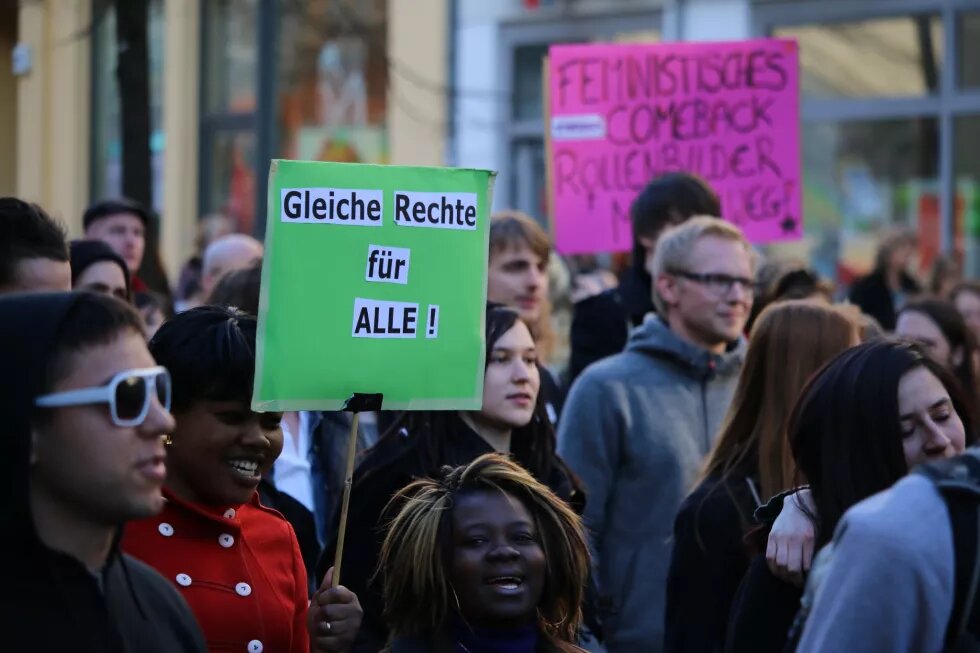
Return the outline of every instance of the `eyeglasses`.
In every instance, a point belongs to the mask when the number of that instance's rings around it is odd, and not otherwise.
[[[117,374],[106,384],[102,386],[77,389],[40,396],[35,401],[35,405],[41,407],[63,407],[102,403],[109,403],[112,421],[116,426],[125,427],[137,426],[143,423],[148,415],[154,394],[165,410],[169,411],[171,403],[171,379],[168,371],[161,366],[149,368],[125,370]]]
[[[687,270],[669,270],[669,273],[702,284],[711,292],[720,296],[724,296],[731,292],[733,286],[738,285],[747,292],[751,293],[756,289],[756,284],[753,279],[745,277],[740,277],[719,273],[709,273],[705,274],[693,273],[688,271]]]

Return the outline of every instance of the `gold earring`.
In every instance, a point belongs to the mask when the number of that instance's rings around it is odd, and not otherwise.
[[[163,436],[164,442],[164,446],[168,447],[172,446],[173,442],[171,435],[168,434]]]

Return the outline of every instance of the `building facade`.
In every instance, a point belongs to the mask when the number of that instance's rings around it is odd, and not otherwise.
[[[149,0],[148,38],[153,202],[161,217],[160,249],[171,278],[193,251],[198,219],[213,212],[228,215],[238,230],[263,235],[266,179],[270,158],[442,165],[445,135],[430,128],[429,120],[445,121],[444,94],[417,90],[393,62],[423,73],[426,84],[445,89],[448,3],[441,0],[338,2],[330,0]],[[80,235],[82,211],[94,199],[119,194],[121,186],[120,100],[115,75],[117,49],[114,3],[107,0],[39,0],[27,3],[0,3],[0,129],[16,147],[0,152],[0,192],[38,201],[66,224],[72,236]],[[390,101],[392,96],[413,107],[416,114]]]
[[[875,245],[883,230],[898,226],[917,232],[922,272],[941,253],[956,255],[969,276],[980,277],[980,176],[980,0],[553,0],[549,2],[459,0],[456,4],[454,78],[457,90],[447,151],[453,165],[491,167],[499,171],[495,206],[514,206],[540,217],[546,213],[541,59],[550,43],[604,41],[710,41],[775,36],[798,39],[801,56],[801,138],[803,154],[805,238],[800,242],[764,247],[774,255],[811,261],[823,275],[846,283],[872,265]]]
[[[520,208],[543,220],[546,214],[542,57],[553,42],[727,40],[773,35],[800,41],[805,240],[768,247],[775,254],[811,259],[823,274],[844,281],[870,265],[877,236],[888,226],[902,226],[918,232],[923,265],[941,253],[956,254],[973,277],[980,274],[980,0],[366,0],[150,0],[149,65],[152,168],[155,204],[161,215],[162,256],[172,274],[192,251],[198,218],[216,211],[230,216],[239,230],[262,234],[265,216],[265,182],[269,158],[290,158],[474,167],[499,170],[494,206]],[[114,76],[115,36],[113,4],[107,0],[41,0],[0,4],[0,129],[16,146],[0,153],[0,191],[38,200],[79,233],[81,211],[92,199],[118,193],[120,181],[119,99]]]

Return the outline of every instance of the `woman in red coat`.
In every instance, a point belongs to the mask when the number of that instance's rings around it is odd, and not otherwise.
[[[128,525],[122,545],[126,552],[148,563],[177,585],[202,627],[210,652],[233,651],[244,653],[308,653],[311,641],[307,630],[308,585],[304,564],[292,526],[277,512],[260,505],[256,488],[282,450],[281,413],[254,413],[250,407],[255,361],[256,319],[231,309],[208,306],[182,313],[161,327],[149,346],[158,363],[168,368],[173,380],[172,406],[177,425],[168,448],[168,475],[164,491],[167,502],[160,515]],[[360,624],[360,609],[355,596],[340,587],[325,599],[318,596],[318,604],[329,603],[327,615],[332,617],[317,635],[317,651],[346,651]]]

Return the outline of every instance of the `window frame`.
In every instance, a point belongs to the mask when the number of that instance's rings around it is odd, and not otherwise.
[[[230,133],[249,132],[255,134],[255,209],[253,235],[260,239],[264,238],[267,207],[267,188],[269,165],[262,163],[271,161],[277,145],[275,102],[275,91],[277,80],[278,31],[280,12],[277,0],[258,0],[256,26],[257,63],[255,72],[256,106],[254,111],[243,113],[209,110],[207,92],[211,26],[215,22],[214,2],[200,2],[200,18],[199,105],[198,193],[197,204],[199,217],[211,212],[209,192],[213,178],[210,162],[217,138]]]
[[[781,1],[775,2],[754,2],[751,20],[753,35],[760,37],[769,36],[775,28],[799,25],[829,24],[882,18],[907,17],[911,14],[933,14],[938,16],[943,29],[943,64],[940,73],[938,92],[929,96],[906,98],[816,98],[801,96],[801,129],[812,123],[821,122],[915,118],[936,118],[939,126],[938,171],[941,228],[940,251],[945,254],[952,250],[954,226],[955,168],[954,126],[957,117],[980,114],[980,89],[962,90],[957,88],[959,76],[958,37],[958,18],[960,13],[978,9],[975,0],[850,0],[846,3],[829,3],[822,0]]]
[[[551,14],[530,19],[526,16],[502,22],[498,26],[497,40],[500,45],[497,66],[496,88],[508,90],[505,113],[497,129],[498,133],[495,157],[502,169],[495,182],[495,204],[525,211],[540,221],[547,221],[547,216],[538,214],[536,207],[530,205],[527,192],[517,197],[519,190],[510,181],[516,172],[507,168],[513,163],[513,152],[520,141],[544,140],[546,126],[544,122],[544,106],[539,118],[519,120],[513,119],[514,95],[514,62],[518,48],[532,45],[584,42],[611,36],[616,33],[633,31],[641,24],[664,33],[663,10],[659,6],[613,5],[611,10],[556,17]]]

